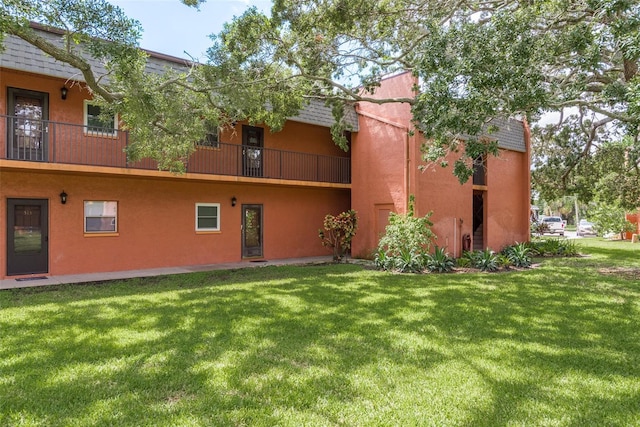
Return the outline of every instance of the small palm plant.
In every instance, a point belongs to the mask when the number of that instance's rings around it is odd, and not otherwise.
[[[519,243],[514,244],[503,249],[503,253],[508,259],[513,266],[521,268],[527,268],[531,266],[532,260],[530,255],[531,253],[531,249],[525,242]]]
[[[446,248],[441,248],[436,245],[433,254],[426,255],[426,260],[425,265],[427,269],[432,272],[444,273],[453,271],[455,264],[455,260],[446,252]]]

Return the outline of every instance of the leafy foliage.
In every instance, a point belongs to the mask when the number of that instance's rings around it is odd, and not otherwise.
[[[500,261],[498,255],[489,249],[478,251],[468,251],[463,254],[463,257],[468,259],[471,267],[479,269],[483,271],[493,272],[498,270],[500,266]]]
[[[386,265],[404,271],[410,270],[415,271],[424,269],[424,255],[428,253],[431,244],[435,236],[431,230],[432,224],[429,219],[432,211],[423,217],[414,217],[413,196],[410,200],[409,212],[405,214],[397,214],[392,212],[389,217],[389,223],[385,230],[385,234],[379,241],[376,259],[376,265]]]
[[[640,3],[631,1],[544,0],[532,2],[510,0],[495,2],[418,0],[370,1],[275,0],[269,17],[251,8],[228,24],[213,39],[206,64],[185,64],[185,68],[152,78],[143,73],[144,54],[137,49],[141,26],[104,0],[5,0],[0,6],[0,36],[11,34],[20,37],[57,59],[80,70],[92,92],[114,107],[133,129],[150,128],[134,134],[132,156],[149,155],[170,169],[180,169],[193,147],[189,142],[204,138],[203,119],[220,125],[242,119],[280,129],[287,117],[294,116],[310,98],[323,100],[331,105],[336,120],[331,132],[337,144],[346,148],[344,106],[358,102],[410,104],[415,126],[427,139],[422,153],[427,161],[446,166],[449,153],[457,156],[452,170],[462,182],[468,179],[476,153],[496,154],[496,146],[485,139],[497,130],[493,118],[521,117],[533,122],[546,112],[560,112],[558,122],[541,132],[535,144],[543,148],[549,166],[535,179],[539,188],[559,183],[566,188],[589,192],[586,178],[593,146],[609,139],[608,134],[626,135],[637,152],[640,120],[640,80],[637,73],[640,54]],[[384,75],[408,72],[415,77],[415,95],[405,97],[385,96],[376,92]],[[38,41],[27,22],[34,21],[62,29],[67,44],[62,48]],[[107,86],[87,63],[82,47],[106,64],[111,84]],[[198,7],[202,0],[182,0],[187,5]],[[574,180],[570,175],[572,170],[580,171]]]
[[[323,225],[325,230],[319,229],[318,233],[323,246],[333,249],[333,258],[335,262],[341,260],[350,248],[352,239],[355,235],[357,230],[357,213],[352,209],[335,216],[329,214],[325,216]]]
[[[635,230],[635,226],[625,219],[625,210],[618,205],[611,205],[603,203],[597,203],[593,209],[591,216],[599,235],[605,235],[609,233],[619,234],[622,238],[625,232],[630,232]]]
[[[579,179],[570,178],[571,171],[592,166],[581,163],[591,155],[594,146],[608,139],[609,132],[627,136],[637,149],[640,120],[640,80],[637,73],[640,54],[640,4],[630,1],[507,1],[496,2],[416,0],[366,1],[275,0],[269,17],[252,8],[229,23],[215,36],[205,64],[186,64],[183,69],[152,78],[143,74],[144,54],[137,49],[141,26],[105,0],[5,0],[0,7],[0,38],[7,33],[20,37],[57,59],[80,70],[92,92],[115,108],[133,129],[147,126],[152,130],[135,134],[131,156],[148,155],[158,160],[163,167],[179,169],[193,147],[189,142],[204,138],[202,120],[223,124],[242,119],[280,129],[287,117],[294,116],[309,99],[321,99],[331,105],[336,120],[331,132],[337,144],[346,149],[344,106],[359,102],[410,104],[415,126],[426,138],[423,158],[435,164],[448,165],[448,154],[455,153],[453,172],[463,182],[469,178],[478,147],[485,154],[496,154],[496,146],[480,137],[497,131],[492,120],[498,117],[526,117],[531,123],[547,112],[560,112],[558,122],[541,132],[535,144],[544,147],[550,165],[535,179],[539,188],[560,182],[564,187],[589,188]],[[415,95],[403,97],[387,96],[375,92],[386,75],[407,72],[415,77]],[[40,42],[28,25],[29,20],[62,29],[67,43],[63,48]],[[81,47],[105,63],[110,74],[109,87],[92,70]],[[197,7],[203,0],[182,0],[187,5]]]
[[[455,264],[455,259],[450,256],[446,251],[446,248],[441,248],[436,245],[433,254],[426,254],[426,260],[425,265],[426,269],[432,272],[444,273],[453,271]]]
[[[531,223],[531,234],[537,236],[541,236],[546,233],[550,231],[549,225],[546,223],[542,221],[535,221]]]
[[[579,251],[574,240],[552,238],[550,239],[540,239],[529,242],[526,246],[530,249],[530,253],[534,256],[571,257],[579,255]]]
[[[637,35],[640,27],[640,6],[635,2],[540,1],[536,2],[446,2],[432,0],[364,1],[276,0],[270,17],[260,18],[264,28],[259,33],[241,30],[256,19],[255,11],[239,17],[218,36],[222,42],[210,52],[238,50],[248,58],[235,60],[234,68],[249,69],[257,63],[262,78],[297,89],[294,93],[335,103],[345,102],[406,103],[411,106],[415,125],[429,141],[422,152],[428,161],[446,165],[445,157],[454,151],[461,156],[452,166],[461,181],[468,180],[474,146],[482,145],[476,136],[492,133],[491,118],[512,116],[527,117],[531,122],[545,112],[572,109],[578,113],[563,115],[551,133],[561,133],[567,129],[578,130],[574,141],[585,153],[604,126],[613,126],[635,136],[638,130],[638,115],[632,113],[640,108],[640,86],[635,79],[640,51]],[[384,75],[409,71],[416,77],[416,96],[404,98],[385,97],[375,93]],[[484,153],[495,152],[493,146],[484,146]],[[281,65],[274,71],[265,65]],[[467,137],[463,147],[460,143],[461,137]]]
[[[568,129],[555,135],[552,128],[534,131],[538,142],[534,145],[532,181],[533,186],[542,198],[549,200],[559,199],[563,194],[573,194],[583,202],[599,201],[633,210],[640,204],[640,148],[631,137],[617,138],[604,128],[599,131],[586,152],[582,142],[581,130],[577,123],[573,129]]]
[[[527,268],[531,266],[532,261],[530,255],[531,249],[526,243],[522,242],[505,247],[502,251],[502,254],[507,257],[509,261],[513,266],[523,268]]]

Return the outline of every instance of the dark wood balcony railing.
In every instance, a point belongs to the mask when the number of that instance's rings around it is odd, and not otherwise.
[[[128,133],[126,131],[92,128],[71,124],[0,115],[0,135],[5,135],[4,149],[0,150],[0,158],[28,161],[110,167],[158,170],[157,163],[149,158],[133,162],[127,158]],[[350,159],[346,157],[330,156],[263,148],[250,147],[237,144],[220,143],[213,147],[198,147],[185,164],[187,173],[208,174],[334,183],[350,183]]]

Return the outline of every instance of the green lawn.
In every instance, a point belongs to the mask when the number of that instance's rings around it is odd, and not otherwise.
[[[214,426],[327,426],[507,425],[528,426],[640,426],[640,245],[583,238],[581,245],[588,257],[543,260],[540,267],[522,272],[430,275],[399,275],[367,270],[355,265],[257,268],[94,284],[0,291],[0,426]]]

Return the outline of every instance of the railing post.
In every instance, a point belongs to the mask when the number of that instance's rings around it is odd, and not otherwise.
[[[49,125],[50,133],[50,137],[47,145],[49,145],[51,151],[52,161],[54,163],[56,163],[56,142],[57,138],[56,133],[56,127],[55,123],[50,122]]]

